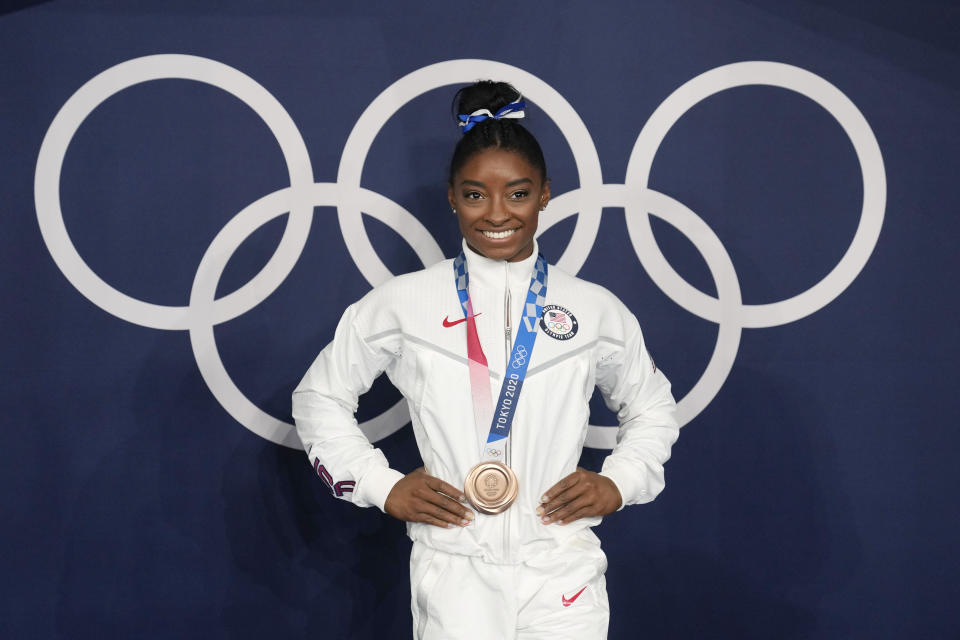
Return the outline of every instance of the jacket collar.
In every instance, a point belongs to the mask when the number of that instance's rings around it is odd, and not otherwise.
[[[505,277],[509,280],[511,289],[521,287],[525,289],[529,286],[539,251],[538,242],[534,240],[532,254],[522,261],[512,262],[501,260],[493,260],[474,252],[463,239],[462,247],[466,260],[471,286],[475,283],[479,286],[502,288],[505,282]]]

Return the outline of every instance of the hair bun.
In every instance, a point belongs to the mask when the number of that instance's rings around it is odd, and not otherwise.
[[[482,80],[456,91],[452,104],[454,108],[453,115],[463,133],[456,144],[450,164],[448,182],[452,185],[457,173],[473,155],[489,149],[499,149],[520,154],[534,169],[538,170],[542,180],[547,180],[546,165],[541,147],[532,134],[520,123],[526,105],[519,91],[509,83],[500,81]],[[474,115],[478,111],[486,112]]]
[[[455,94],[453,102],[454,106],[454,120],[460,114],[469,114],[481,109],[486,109],[494,113],[517,99],[521,95],[510,83],[488,80],[481,80],[473,84],[462,88]]]

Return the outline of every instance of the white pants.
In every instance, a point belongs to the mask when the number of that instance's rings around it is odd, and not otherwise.
[[[605,586],[606,558],[599,545],[588,540],[573,538],[554,550],[517,565],[490,564],[477,557],[448,554],[415,542],[411,556],[411,588],[414,637],[419,640],[530,640],[547,639],[606,640],[609,619],[609,608]]]

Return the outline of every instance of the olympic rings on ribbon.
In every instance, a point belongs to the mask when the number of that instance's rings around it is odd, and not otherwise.
[[[214,327],[248,312],[269,296],[286,278],[304,249],[315,206],[335,206],[348,251],[364,277],[375,287],[392,275],[376,254],[362,224],[361,211],[378,219],[403,237],[426,266],[444,258],[434,238],[414,216],[389,199],[359,185],[367,153],[384,123],[404,104],[431,89],[496,76],[523,88],[525,98],[534,102],[554,121],[571,147],[581,187],[553,197],[550,207],[541,214],[538,235],[572,214],[578,216],[570,242],[556,265],[576,275],[584,264],[597,235],[603,207],[624,207],[631,242],[644,269],[671,300],[695,315],[719,325],[717,344],[702,377],[678,404],[679,424],[686,424],[709,404],[722,386],[735,360],[742,328],[775,327],[812,314],[839,296],[861,271],[875,247],[882,225],[886,198],[885,168],[876,138],[860,111],[842,92],[819,76],[794,66],[760,60],[720,66],[695,77],[677,89],[654,112],[640,132],[629,160],[624,185],[603,184],[597,151],[581,118],[562,96],[537,77],[512,65],[484,60],[452,60],[423,67],[395,81],[362,112],[344,147],[336,183],[314,183],[310,158],[300,132],[284,108],[262,85],[228,65],[198,56],[170,54],[136,58],[107,69],[87,82],[69,98],[51,122],[38,155],[34,186],[38,223],[45,243],[59,269],[82,295],[112,315],[147,328],[188,331],[200,372],[212,393],[233,418],[261,437],[295,449],[301,446],[294,427],[261,411],[237,388],[224,367],[214,337]],[[218,233],[203,256],[195,276],[188,307],[157,305],[130,297],[105,283],[80,257],[66,230],[59,200],[61,168],[71,140],[90,113],[111,96],[128,87],[154,79],[184,79],[206,83],[230,93],[256,112],[276,137],[287,165],[291,186],[266,195],[244,208]],[[859,225],[844,257],[824,279],[796,297],[763,305],[743,305],[735,268],[718,238],[701,218],[677,201],[647,186],[654,155],[673,124],[695,104],[722,90],[756,84],[785,88],[814,100],[837,120],[852,142],[861,168],[864,193]],[[216,289],[228,261],[245,239],[267,222],[289,212],[280,244],[261,271],[236,291],[216,299]],[[685,235],[703,256],[716,286],[716,299],[692,287],[669,265],[653,238],[648,214],[657,215]],[[372,442],[395,432],[410,420],[402,400],[379,416],[360,425]],[[592,427],[585,445],[610,449],[616,442],[616,427]]]
[[[516,356],[512,362],[512,368],[517,369],[521,367],[526,363],[527,357],[527,352],[526,348],[522,345],[518,345],[516,351]]]

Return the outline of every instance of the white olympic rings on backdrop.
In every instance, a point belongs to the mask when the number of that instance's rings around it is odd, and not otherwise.
[[[294,427],[259,410],[236,386],[224,367],[214,337],[214,327],[251,310],[270,295],[290,273],[305,245],[315,206],[335,206],[347,249],[368,282],[375,287],[392,275],[373,249],[362,222],[361,211],[378,219],[403,237],[426,266],[444,258],[434,238],[415,217],[391,200],[359,186],[365,158],[382,125],[403,105],[429,90],[492,76],[514,83],[556,123],[572,149],[581,187],[554,197],[549,208],[541,214],[539,234],[570,215],[579,215],[570,242],[555,264],[573,274],[579,273],[596,239],[603,207],[624,207],[629,235],[642,266],[670,299],[697,316],[718,324],[717,344],[702,377],[678,404],[678,420],[685,425],[709,404],[723,384],[735,360],[742,328],[778,326],[810,315],[837,297],[859,274],[877,243],[885,212],[886,184],[882,154],[870,127],[855,105],[839,90],[819,76],[790,65],[760,61],[730,64],[707,71],[679,87],[657,108],[638,135],[622,185],[603,184],[597,151],[583,121],[564,98],[539,78],[510,65],[486,60],[453,60],[422,67],[391,84],[361,114],[344,147],[336,183],[314,183],[311,163],[301,134],[285,110],[264,87],[232,67],[201,57],[174,54],[146,56],[121,63],[88,80],[62,107],[51,124],[40,148],[35,178],[35,199],[40,230],[54,261],[79,292],[110,314],[139,325],[166,330],[188,330],[198,367],[212,393],[233,418],[265,439],[297,449],[301,446]],[[163,78],[199,81],[225,90],[255,110],[278,140],[290,177],[290,186],[262,197],[242,210],[217,234],[205,253],[195,274],[188,307],[156,305],[127,296],[104,282],[82,260],[66,231],[59,199],[60,177],[66,150],[85,118],[106,99],[132,85]],[[788,300],[762,305],[743,305],[735,269],[719,239],[702,219],[678,201],[651,189],[647,183],[654,156],[670,128],[690,107],[721,90],[757,84],[786,88],[814,100],[836,119],[851,140],[861,166],[864,196],[858,228],[847,252],[825,279]],[[290,212],[278,247],[261,271],[242,287],[218,299],[215,290],[228,261],[246,238],[268,221]],[[715,299],[691,286],[670,266],[654,240],[647,213],[660,217],[683,233],[703,255],[718,291]],[[360,425],[372,442],[389,435],[410,420],[403,400],[379,416]],[[586,445],[609,449],[616,443],[616,427],[591,427]]]

